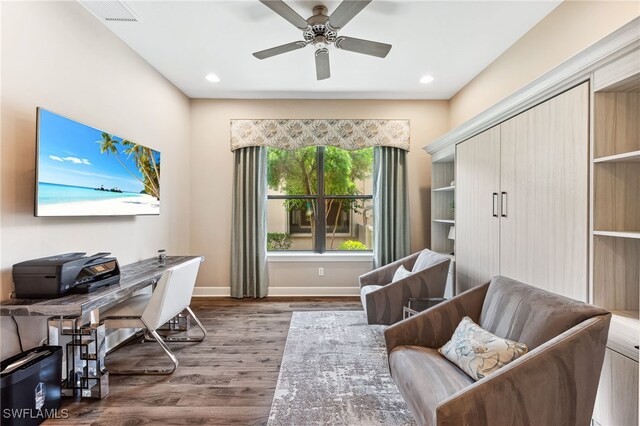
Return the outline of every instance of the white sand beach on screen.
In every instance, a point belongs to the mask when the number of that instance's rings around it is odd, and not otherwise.
[[[155,197],[145,194],[139,194],[141,195],[92,201],[81,201],[64,203],[46,204],[41,204],[38,208],[38,216],[109,216],[132,215],[157,215],[160,211],[160,201]]]

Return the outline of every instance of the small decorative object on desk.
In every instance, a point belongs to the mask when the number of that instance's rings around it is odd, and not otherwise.
[[[166,250],[164,249],[160,249],[162,250],[158,250],[158,261],[160,265],[164,266],[166,263]]]
[[[407,304],[407,306],[403,307],[403,319],[406,319],[410,317],[428,309],[446,300],[445,298],[437,297],[435,298],[410,298]]]

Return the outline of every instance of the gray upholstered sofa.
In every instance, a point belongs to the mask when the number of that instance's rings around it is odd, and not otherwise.
[[[489,283],[470,290],[432,308],[386,329],[384,333],[389,357],[389,365],[392,376],[419,425],[590,425],[604,354],[611,314],[601,308],[567,298],[503,277],[496,277]],[[476,382],[438,353],[437,349],[450,339],[456,326],[464,316],[468,316],[482,327],[498,336],[524,343],[529,347],[529,352],[501,369]]]
[[[403,308],[411,298],[443,297],[446,284],[450,261],[450,257],[425,249],[421,251],[372,271],[359,277],[362,304],[369,324],[382,324],[390,325],[403,319]],[[396,271],[401,266],[413,273],[409,276],[392,283],[392,279]]]

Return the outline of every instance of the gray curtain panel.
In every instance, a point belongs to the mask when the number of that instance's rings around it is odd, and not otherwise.
[[[410,238],[409,205],[407,187],[407,168],[406,151],[402,149],[389,147],[375,147],[374,152],[374,263],[377,268],[410,255]]]
[[[267,147],[247,147],[234,151],[234,176],[232,220],[231,287],[231,296],[238,298],[248,297],[259,298],[265,297],[268,293],[268,275],[266,259],[266,236],[267,182],[266,176],[267,162]]]

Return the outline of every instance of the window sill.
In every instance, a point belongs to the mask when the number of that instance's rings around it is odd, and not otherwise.
[[[293,252],[267,252],[267,261],[270,262],[373,262],[373,252],[369,251],[360,253],[342,252],[323,253],[301,252],[291,251]]]

